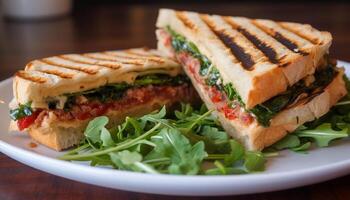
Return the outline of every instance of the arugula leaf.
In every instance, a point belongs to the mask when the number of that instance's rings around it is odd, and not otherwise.
[[[153,112],[153,113],[142,116],[140,119],[142,125],[144,128],[147,124],[147,122],[158,123],[160,123],[165,126],[172,128],[173,127],[169,124],[167,119],[164,119],[164,118],[166,115],[166,108],[164,105],[161,110],[157,112]]]
[[[113,140],[109,131],[104,127],[101,130],[100,134],[100,138],[102,142],[102,146],[106,147],[111,146],[113,146],[115,144]]]
[[[96,156],[88,158],[87,160],[88,160],[92,161],[90,162],[90,166],[109,166],[113,165],[113,163],[108,155],[103,155],[99,156]],[[85,159],[80,159],[83,160]]]
[[[171,162],[168,168],[170,174],[198,174],[202,160],[208,155],[205,151],[203,142],[199,142],[192,146],[187,138],[181,134],[178,130],[174,129],[165,128],[157,135],[152,137],[151,141],[157,145],[154,149],[155,152],[158,153],[159,157],[166,157],[170,158]]]
[[[259,152],[246,151],[242,145],[236,141],[231,139],[230,141],[231,153],[229,154],[219,154],[209,155],[207,158],[216,159],[214,163],[216,166],[216,168],[209,169],[204,173],[208,175],[231,174],[239,174],[256,172],[265,170],[265,164],[266,160],[263,154]],[[219,161],[218,161],[221,157],[224,161],[224,165]]]
[[[291,134],[289,134],[284,137],[284,138],[280,140],[276,143],[272,145],[272,147],[278,150],[280,150],[294,148],[298,147],[300,144],[300,140],[298,136]]]
[[[212,112],[212,110],[211,110],[201,115],[192,115],[186,118],[186,120],[181,120],[176,123],[176,128],[178,128],[183,134],[187,134],[189,133],[198,126],[202,124],[205,124],[208,117]]]
[[[309,129],[299,130],[294,133],[295,135],[299,137],[303,137],[312,138],[319,147],[324,147],[329,146],[330,142],[336,139],[345,138],[349,136],[347,130],[348,132],[347,128],[343,128],[341,131],[336,131],[332,129],[332,125],[329,123],[324,123],[314,129]]]
[[[92,147],[96,148],[100,148],[102,144],[102,146],[109,146],[114,144],[114,141],[113,141],[109,132],[105,127],[108,123],[109,119],[105,116],[99,116],[101,117],[97,117],[91,121],[89,123],[84,133],[85,136],[87,140],[91,145]]]
[[[229,142],[231,150],[230,154],[225,156],[224,161],[226,166],[231,166],[236,162],[240,160],[244,159],[245,154],[245,150],[243,146],[239,143],[236,141],[231,139]]]
[[[236,167],[227,167],[220,162],[221,161],[216,160],[214,163],[214,166],[215,164],[216,168],[209,169],[205,171],[205,174],[208,175],[220,175],[237,174],[246,174],[247,172],[243,169]]]
[[[141,135],[143,131],[144,127],[140,122],[131,117],[126,117],[124,123],[116,127],[111,129],[111,134],[115,141],[119,142],[129,138],[132,137],[136,136],[136,137]]]
[[[218,168],[214,168],[206,170],[205,173],[207,175],[219,175],[236,174],[244,174],[248,173],[244,170],[239,168],[229,167],[220,167],[222,168],[216,167]],[[217,164],[216,166],[218,166]]]
[[[178,118],[176,119],[182,119],[182,120],[186,118],[187,117],[191,116],[193,112],[193,110],[192,106],[191,106],[188,104],[186,104],[182,103],[181,106],[181,111],[176,110],[175,113],[174,111],[176,117]]]
[[[265,168],[265,164],[266,160],[263,155],[262,153],[258,152],[253,152],[249,151],[245,153],[245,157],[244,166],[248,173],[249,172],[254,172],[263,171]]]
[[[123,170],[127,170],[143,172],[152,173],[154,174],[159,173],[155,170],[149,165],[141,162],[142,160],[142,156],[140,153],[136,152],[131,152],[127,150],[125,150],[120,152],[114,153],[116,152],[109,153],[110,157],[111,160],[116,167]]]
[[[307,151],[311,146],[312,143],[311,142],[307,142],[305,143],[300,145],[296,147],[291,148],[291,150],[297,153],[307,153]]]
[[[203,136],[208,138],[210,140],[215,144],[222,144],[228,141],[228,137],[229,138],[226,132],[224,131],[220,131],[218,128],[206,125],[204,125],[201,129],[200,133],[199,134]]]

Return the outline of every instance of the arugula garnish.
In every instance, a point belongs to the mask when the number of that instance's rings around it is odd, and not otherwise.
[[[248,173],[262,170],[264,168],[265,158],[260,152],[254,152],[246,151],[241,144],[234,140],[229,138],[218,122],[204,106],[197,110],[187,104],[183,104],[180,110],[175,111],[175,116],[167,117],[167,113],[164,106],[160,111],[151,113],[138,118],[126,117],[125,122],[119,126],[107,129],[108,118],[104,116],[98,117],[91,121],[88,125],[84,133],[86,138],[80,146],[61,157],[64,160],[69,160],[90,161],[90,165],[108,165],[118,169],[150,173],[189,174],[187,175],[204,174],[227,174]],[[209,162],[214,164],[211,169],[206,169],[202,166]]]
[[[96,118],[90,122],[84,133],[86,138],[80,146],[64,155],[61,159],[66,160],[89,161],[91,165],[107,165],[118,169],[148,173],[182,174],[193,175],[197,174],[210,175],[242,174],[259,172],[265,170],[266,157],[278,155],[274,152],[286,149],[300,153],[306,153],[312,146],[324,147],[328,146],[335,140],[349,137],[349,126],[346,122],[348,113],[341,114],[335,111],[340,106],[350,107],[350,104],[341,103],[332,109],[331,115],[300,127],[295,131],[267,149],[264,153],[248,151],[237,141],[229,137],[215,117],[203,106],[199,109],[195,109],[187,104],[183,104],[180,110],[176,110],[173,115],[169,115],[164,106],[161,110],[136,118],[126,117],[125,122],[117,127],[107,128],[108,118],[103,116]],[[338,117],[334,120],[335,112]],[[334,130],[335,125],[339,130]]]
[[[340,130],[333,130],[330,123],[325,123],[321,125],[314,129],[300,129],[294,132],[294,135],[300,138],[308,138],[312,139],[313,143],[314,141],[318,147],[325,147],[329,146],[330,142],[336,139],[338,139],[345,138],[349,136],[348,131],[348,127],[345,127]]]
[[[191,145],[189,140],[181,134],[179,130],[175,129],[164,128],[158,135],[152,137],[151,140],[155,145],[153,156],[157,155],[157,157],[169,158],[170,164],[167,168],[170,174],[184,174],[193,175],[198,173],[200,169],[200,165],[205,157],[207,157],[207,154],[204,149],[204,143],[201,141],[193,145]]]

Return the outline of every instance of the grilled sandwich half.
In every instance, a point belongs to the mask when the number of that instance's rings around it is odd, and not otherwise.
[[[184,74],[179,64],[174,60],[164,57],[157,51],[143,48],[126,50],[81,54],[71,54],[55,56],[31,61],[24,70],[16,72],[13,83],[14,100],[10,103],[10,115],[13,120],[10,127],[13,130],[27,130],[33,139],[53,149],[62,150],[77,144],[83,139],[83,132],[89,120],[104,114],[110,118],[110,125],[118,124],[128,116],[141,116],[165,105],[171,106],[179,102],[190,102],[196,98],[196,94],[190,85],[190,81]]]
[[[328,57],[328,50],[331,44],[332,38],[331,33],[318,31],[309,25],[285,22],[277,22],[269,20],[203,14],[192,12],[161,9],[157,21],[157,27],[158,49],[168,55],[176,58],[184,67],[194,86],[210,110],[214,109],[222,124],[228,133],[242,142],[250,150],[260,150],[272,144],[294,130],[300,125],[323,115],[341,98],[347,93],[343,79],[343,70],[335,67],[336,63]]]

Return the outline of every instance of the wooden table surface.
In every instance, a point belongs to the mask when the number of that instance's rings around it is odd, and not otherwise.
[[[28,61],[42,57],[66,53],[75,53],[144,46],[155,47],[154,25],[159,7],[168,7],[180,9],[189,9],[198,11],[229,15],[238,15],[256,18],[268,18],[276,20],[285,20],[309,23],[320,29],[332,32],[334,40],[331,50],[333,57],[350,61],[350,5],[342,4],[289,4],[273,3],[263,4],[253,3],[185,4],[118,5],[114,4],[81,4],[76,5],[72,15],[63,18],[41,21],[0,20],[0,81],[8,78],[17,70],[23,68]],[[109,189],[84,184],[54,176],[28,167],[0,153],[0,199],[103,199],[183,199],[183,197],[172,197],[128,192]],[[314,185],[283,191],[234,197],[236,199],[350,199],[350,175],[330,181]],[[186,199],[201,199],[198,197],[186,197]],[[229,199],[233,197],[223,197]]]

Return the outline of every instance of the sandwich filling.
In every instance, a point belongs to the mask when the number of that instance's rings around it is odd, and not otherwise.
[[[110,84],[95,89],[69,94],[64,94],[59,97],[49,97],[47,101],[47,108],[35,108],[31,107],[31,102],[27,102],[26,104],[20,104],[17,108],[10,110],[10,117],[17,122],[18,129],[22,130],[29,127],[34,124],[39,126],[45,117],[46,117],[50,114],[54,114],[58,120],[64,121],[75,120],[86,120],[103,115],[109,111],[117,111],[129,108],[133,106],[143,104],[155,99],[160,100],[173,99],[190,102],[195,93],[189,83],[189,79],[184,75],[173,76],[162,74],[151,74],[137,77],[133,84],[125,83],[125,82]],[[61,103],[57,100],[62,98],[66,99],[62,109],[59,105]]]
[[[205,90],[212,102],[215,104],[217,111],[222,112],[228,120],[238,120],[247,126],[256,120],[260,124],[265,127],[269,126],[271,119],[278,113],[284,109],[294,106],[298,102],[304,99],[309,99],[321,93],[326,86],[331,82],[338,72],[335,68],[336,63],[332,62],[330,59],[326,59],[326,63],[319,67],[315,74],[309,76],[291,86],[284,92],[251,109],[246,109],[245,105],[240,96],[236,91],[232,83],[224,83],[219,71],[206,56],[200,53],[200,52],[196,45],[174,31],[169,26],[168,28],[159,30],[161,35],[163,45],[171,50],[173,56],[177,58],[185,68],[188,73],[195,79],[196,83],[202,86]]]

